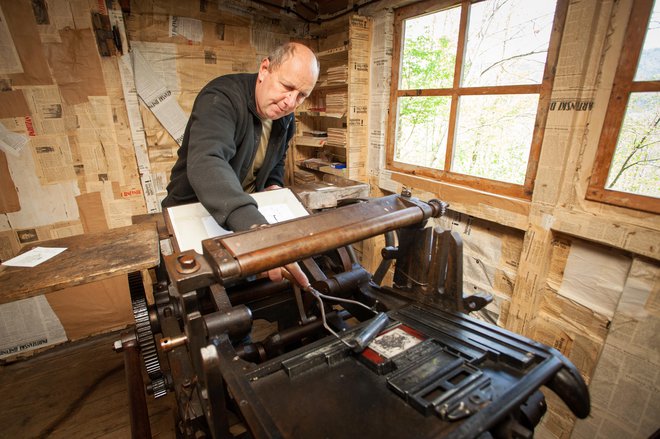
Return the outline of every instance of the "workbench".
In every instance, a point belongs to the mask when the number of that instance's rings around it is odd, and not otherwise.
[[[35,247],[66,247],[65,251],[35,267],[15,267],[3,266],[0,275],[0,304],[28,298],[87,283],[106,279],[131,272],[151,268],[159,264],[158,233],[154,222],[145,223],[112,229],[107,231],[92,233],[38,242],[24,249],[28,251]]]

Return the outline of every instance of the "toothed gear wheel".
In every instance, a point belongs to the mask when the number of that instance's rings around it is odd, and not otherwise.
[[[151,385],[151,390],[154,398],[159,398],[167,394],[167,386],[164,378],[162,377],[152,380]]]
[[[139,347],[145,366],[147,372],[152,384],[154,399],[163,396],[167,393],[164,379],[162,374],[155,341],[149,318],[149,313],[145,293],[142,276],[140,272],[131,272],[128,276],[132,305],[133,313],[136,325],[136,334]]]

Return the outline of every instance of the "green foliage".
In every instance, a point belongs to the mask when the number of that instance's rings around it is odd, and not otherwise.
[[[447,37],[443,36],[437,39],[433,39],[429,28],[425,26],[425,32],[417,38],[405,40],[402,62],[401,76],[402,80],[402,89],[413,89],[446,88],[452,86],[456,53],[455,46]]]

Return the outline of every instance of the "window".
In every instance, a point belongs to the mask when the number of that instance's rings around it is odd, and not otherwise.
[[[653,5],[653,0],[634,0],[614,81],[588,191],[587,198],[612,204],[656,213],[660,213],[660,132],[657,127],[660,121],[660,1]]]
[[[440,2],[436,0],[413,4],[396,10],[394,50],[387,159],[388,168],[521,198],[530,198],[537,166],[550,97],[560,38],[567,7],[567,0],[516,0],[450,1]]]

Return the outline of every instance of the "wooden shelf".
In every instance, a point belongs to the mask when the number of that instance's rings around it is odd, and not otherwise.
[[[328,83],[324,81],[325,82],[317,83],[314,89],[315,90],[322,90],[340,88],[347,88],[348,86],[349,85],[345,82],[341,83]]]
[[[369,133],[366,113],[363,109],[369,94],[369,72],[372,22],[370,18],[354,15],[330,36],[317,54],[322,71],[314,90],[304,105],[296,111],[297,124],[296,129],[299,134],[317,131],[326,131],[328,136],[324,144],[312,146],[305,142],[295,144],[293,160],[299,170],[310,170],[316,175],[343,177],[355,181],[367,181],[366,171],[367,153],[366,149],[353,147],[368,144]],[[349,128],[348,117],[352,118],[353,126]],[[356,109],[353,115],[352,108]]]
[[[320,111],[300,110],[302,111],[298,111],[298,115],[310,116],[317,117],[325,117],[334,118],[338,119],[345,118],[346,114],[345,112],[343,113],[328,113],[324,111]]]
[[[295,136],[294,139],[297,146],[305,146],[317,148],[322,148],[327,142],[327,137],[300,136]]]
[[[320,60],[330,61],[347,59],[349,46],[348,45],[344,45],[334,48],[330,49],[317,53],[317,57]]]

